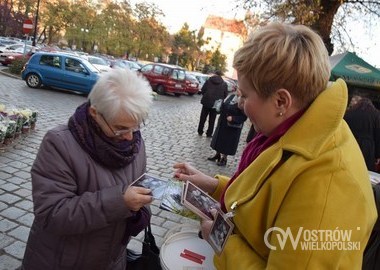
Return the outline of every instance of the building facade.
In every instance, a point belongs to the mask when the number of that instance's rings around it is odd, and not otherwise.
[[[205,50],[215,51],[218,47],[222,54],[226,55],[227,69],[225,73],[226,76],[236,79],[236,73],[232,66],[234,54],[236,50],[242,46],[247,36],[247,28],[243,21],[234,19],[227,19],[217,16],[209,15],[206,20],[202,27],[204,32],[203,39],[210,41],[202,47]]]

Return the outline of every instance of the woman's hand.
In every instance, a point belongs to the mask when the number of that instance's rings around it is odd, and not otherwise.
[[[153,199],[152,197],[151,190],[146,188],[135,186],[131,186],[126,189],[126,190],[123,196],[125,204],[126,204],[127,208],[133,211],[137,211],[145,205],[151,203]]]
[[[210,194],[214,192],[218,184],[218,180],[203,173],[187,163],[177,163],[173,166],[176,170],[174,174],[174,177],[184,182],[189,181],[191,182],[200,188],[204,191]]]
[[[226,119],[229,123],[230,122],[233,120],[232,116],[227,116]]]
[[[202,219],[201,222],[201,230],[202,238],[208,241],[211,230],[212,226],[213,226],[214,220]],[[215,220],[217,214],[217,210],[213,209],[210,210]]]

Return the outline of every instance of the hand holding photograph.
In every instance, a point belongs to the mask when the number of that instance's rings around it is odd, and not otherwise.
[[[145,173],[142,175],[130,185],[133,186],[138,186],[146,188],[151,190],[153,198],[156,199],[160,200],[161,199],[163,195],[167,185],[167,181],[158,178],[154,176],[149,175]]]
[[[211,229],[208,241],[214,250],[216,254],[220,254],[224,248],[225,245],[228,238],[232,232],[234,225],[228,218],[226,218],[224,214],[218,208],[218,211]]]
[[[219,203],[211,197],[205,192],[189,181],[186,183],[185,190],[183,196],[183,202],[184,206],[185,206],[191,210],[196,214],[202,218],[210,220],[213,220],[213,216],[210,211],[213,207],[214,209],[219,208]]]
[[[187,208],[191,210],[200,217],[206,219],[214,221],[211,229],[209,237],[207,240],[213,249],[218,256],[222,251],[229,236],[233,232],[234,225],[230,219],[224,214],[220,208],[220,204],[205,192],[196,186],[192,183],[188,181],[185,186],[185,189],[183,195],[183,203]],[[214,209],[217,211],[216,216],[212,215],[210,209]]]

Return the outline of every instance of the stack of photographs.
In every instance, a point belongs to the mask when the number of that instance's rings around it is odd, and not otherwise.
[[[174,180],[164,180],[146,173],[143,174],[130,185],[132,186],[137,186],[146,188],[151,190],[151,194],[154,199],[161,200],[160,208],[167,211],[187,217],[199,220],[199,217],[187,208],[183,206],[182,196],[183,192],[185,186],[183,182]]]
[[[220,208],[220,204],[201,189],[189,181],[185,183],[177,180],[163,180],[157,177],[148,174],[144,174],[131,184],[133,186],[139,186],[150,189],[154,199],[161,200],[160,207],[162,209],[186,217],[198,220],[202,219],[213,220],[213,224],[209,236],[207,240],[214,250],[216,254],[220,254],[222,251],[229,236],[232,232],[234,225],[229,218],[227,218]],[[211,208],[216,210],[216,214],[211,212]]]
[[[201,218],[210,220],[214,221],[211,229],[209,237],[207,240],[214,250],[216,254],[220,254],[222,251],[230,234],[233,232],[234,225],[229,218],[227,218],[220,208],[220,204],[206,193],[195,185],[190,182],[187,182],[184,189],[183,194],[183,203],[187,208],[191,210]],[[215,216],[211,213],[211,209],[216,209],[216,214]]]
[[[183,182],[174,180],[172,181],[168,181],[167,184],[166,188],[161,201],[160,208],[167,211],[186,217],[199,220],[199,217],[190,210],[183,206],[182,197],[183,191],[185,186]]]

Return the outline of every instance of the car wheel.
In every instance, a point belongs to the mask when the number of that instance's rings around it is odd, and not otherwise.
[[[158,85],[157,88],[157,93],[161,95],[164,95],[165,94],[165,90],[164,86],[160,85]]]
[[[175,93],[176,98],[177,97],[181,96],[181,94],[179,93]]]
[[[42,85],[40,77],[36,74],[35,73],[31,73],[26,76],[26,82],[29,87],[34,88],[38,88]]]
[[[188,93],[189,96],[193,96],[195,94],[193,93]]]

